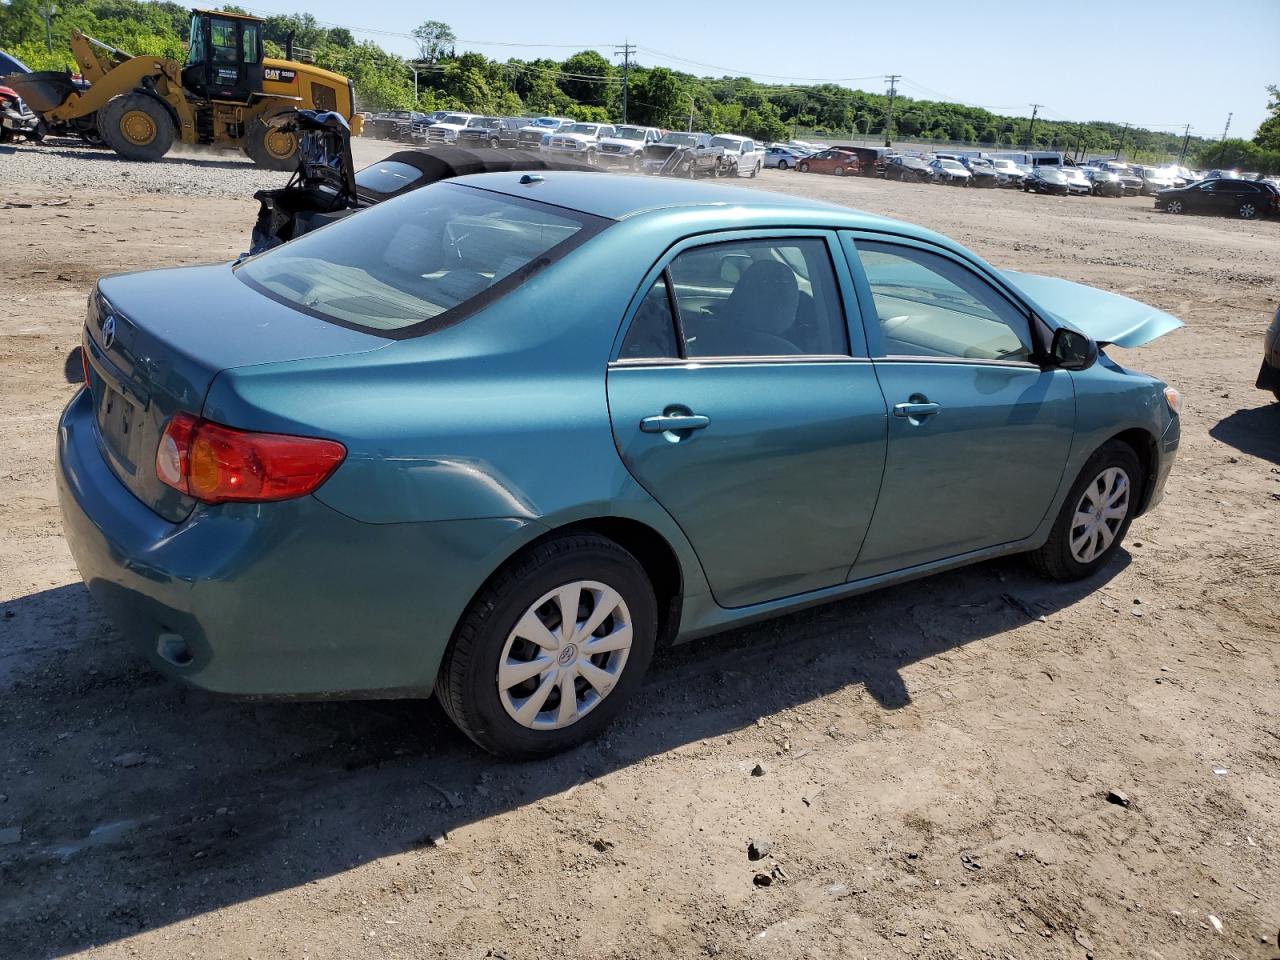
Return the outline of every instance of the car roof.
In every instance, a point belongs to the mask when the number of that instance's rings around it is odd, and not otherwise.
[[[827,223],[835,227],[872,229],[889,227],[895,232],[934,237],[931,231],[831,203],[755,189],[665,177],[609,175],[569,171],[548,171],[534,184],[521,184],[522,174],[515,172],[471,175],[457,178],[450,182],[542,202],[608,219],[621,220],[651,212],[714,207],[736,208],[735,218],[743,227],[768,226],[770,221],[797,224],[800,219],[816,224]],[[760,223],[751,223],[752,214],[760,215]],[[793,217],[805,211],[809,216]]]

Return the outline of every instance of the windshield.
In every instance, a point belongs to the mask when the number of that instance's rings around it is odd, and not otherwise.
[[[614,138],[628,140],[643,140],[645,136],[645,131],[640,128],[620,128],[614,132]]]
[[[440,121],[442,124],[467,125],[469,118],[458,114],[449,114]]]
[[[531,125],[541,127],[554,127],[558,128],[560,125],[560,120],[553,118],[539,118]]]
[[[592,136],[598,135],[599,125],[593,124],[572,124],[565,133],[582,134]]]
[[[669,132],[663,136],[660,142],[670,144],[684,146],[695,146],[698,141],[697,136],[691,133],[687,133]]]
[[[737,151],[741,149],[742,141],[733,138],[721,136],[712,137],[711,144],[722,147],[729,150]]]
[[[941,160],[937,162],[942,168],[950,170],[960,170],[964,169],[960,163],[952,160]]]
[[[235,272],[242,280],[272,298],[320,318],[368,331],[401,331],[436,319],[471,302],[477,306],[516,287],[534,270],[544,267],[597,230],[604,221],[561,208],[454,184],[437,183],[373,207],[242,263]]]
[[[1011,161],[1007,160],[996,159],[991,161],[992,165],[998,170],[1003,171],[1016,171],[1016,166]]]

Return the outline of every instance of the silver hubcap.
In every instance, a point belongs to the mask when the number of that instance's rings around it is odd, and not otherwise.
[[[1170,202],[1168,206],[1169,213],[1179,214],[1182,209],[1182,202],[1176,200]]]
[[[1128,512],[1130,499],[1130,482],[1127,473],[1117,466],[1104,471],[1089,484],[1077,505],[1070,534],[1070,546],[1073,558],[1083,564],[1091,562],[1108,549],[1113,542]]]
[[[1255,216],[1256,208],[1250,204],[1243,204],[1240,209],[1240,215],[1242,218],[1251,219]]]
[[[569,726],[594,709],[614,688],[625,666],[632,643],[633,625],[626,603],[617,591],[603,583],[583,580],[567,584],[546,593],[525,612],[507,638],[499,662],[496,680],[501,702],[509,716],[524,727],[537,730],[553,730]]]

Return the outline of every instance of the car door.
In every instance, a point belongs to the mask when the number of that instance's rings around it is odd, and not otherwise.
[[[676,246],[651,270],[627,316],[607,376],[607,392],[616,445],[628,470],[680,525],[700,559],[717,604],[737,608],[843,583],[871,519],[884,463],[887,413],[862,332],[856,297],[834,233],[809,229],[780,232],[742,231],[693,238]]]
[[[1044,354],[1028,311],[1004,284],[954,253],[921,241],[851,233],[842,235],[859,292],[869,345],[889,411],[885,476],[876,511],[851,576],[857,580],[1030,537],[1050,507],[1062,477],[1074,432],[1075,394],[1069,372],[1042,368],[1035,359]]]

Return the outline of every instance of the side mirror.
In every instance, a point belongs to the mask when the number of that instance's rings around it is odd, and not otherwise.
[[[1055,365],[1064,370],[1081,371],[1089,368],[1097,361],[1099,353],[1097,343],[1085,335],[1066,328],[1058,328],[1054,334],[1051,347],[1051,354]]]

